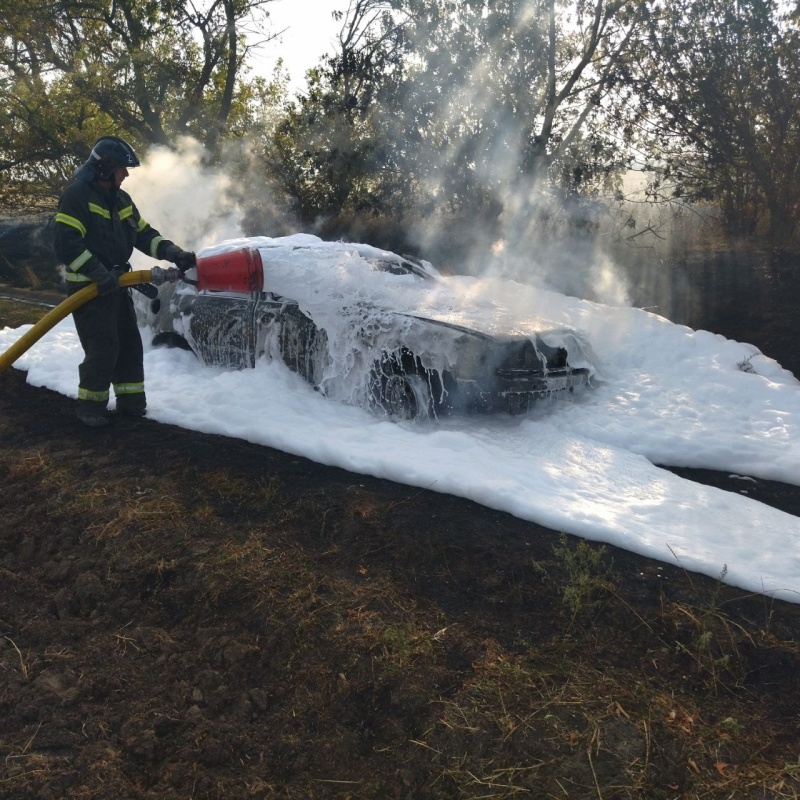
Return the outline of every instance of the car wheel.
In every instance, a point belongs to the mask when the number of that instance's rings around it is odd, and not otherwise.
[[[383,389],[382,405],[391,419],[396,421],[407,420],[423,421],[430,418],[432,403],[430,388],[425,379],[417,374],[393,374],[386,378]]]
[[[185,338],[174,332],[170,331],[157,333],[153,338],[152,343],[152,347],[162,347],[175,348],[187,350],[192,350]]]

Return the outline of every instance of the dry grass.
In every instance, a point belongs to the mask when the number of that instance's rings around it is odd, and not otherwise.
[[[45,306],[40,306],[17,302],[0,298],[0,329],[7,327],[15,328],[22,325],[33,324],[51,310]]]
[[[0,586],[0,798],[253,798],[268,800],[461,800],[529,798],[600,800],[789,800],[800,792],[796,689],[800,658],[800,615],[793,606],[746,596],[714,581],[658,568],[634,556],[555,534],[461,501],[310,466],[282,471],[281,456],[232,441],[197,454],[201,435],[150,424],[120,429],[118,453],[102,440],[30,417],[17,392],[0,393]],[[155,474],[151,454],[164,448],[174,457]]]

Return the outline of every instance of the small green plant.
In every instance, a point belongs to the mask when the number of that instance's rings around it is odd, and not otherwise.
[[[726,717],[718,723],[718,730],[722,733],[724,733],[732,737],[738,735],[742,732],[742,727],[736,719],[732,717]]]
[[[746,676],[747,666],[738,645],[745,641],[753,645],[753,638],[743,626],[733,620],[722,610],[721,595],[728,568],[724,565],[706,603],[698,607],[677,603],[674,608],[681,618],[691,623],[688,629],[688,642],[677,641],[677,649],[690,657],[704,676],[709,687],[717,691],[721,688],[728,689],[732,686],[739,686]]]
[[[275,503],[279,501],[282,489],[280,480],[276,476],[272,476],[267,480],[260,479],[257,484],[256,500],[253,501],[262,507],[266,510],[273,510]]]
[[[787,763],[784,768],[786,773],[791,776],[796,778],[800,778],[800,757],[799,755],[797,761],[793,763]]]
[[[403,678],[418,659],[428,660],[432,654],[434,641],[429,632],[419,629],[411,622],[401,622],[394,624],[389,624],[376,631],[377,637],[374,661],[377,676],[383,681],[395,681]]]
[[[553,547],[553,552],[568,573],[568,581],[562,589],[562,596],[565,603],[575,615],[581,610],[595,607],[599,602],[599,597],[608,587],[608,580],[612,572],[612,561],[607,558],[607,550],[606,546],[592,547],[586,540],[580,540],[572,548],[566,535],[562,534],[559,539],[559,544]]]
[[[548,573],[545,565],[535,559],[531,559],[529,563],[533,574],[536,575],[539,579],[544,580],[548,577]]]

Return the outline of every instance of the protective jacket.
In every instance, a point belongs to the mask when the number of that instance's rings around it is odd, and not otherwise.
[[[176,247],[172,242],[164,238],[142,218],[130,196],[123,190],[105,190],[94,181],[77,180],[66,189],[60,200],[56,217],[55,242],[56,253],[66,267],[66,280],[73,283],[84,283],[90,280],[89,276],[99,265],[111,270],[115,265],[123,266],[130,258],[134,247],[155,259],[164,259],[166,250]]]
[[[120,189],[105,189],[96,182],[93,170],[83,170],[61,196],[56,216],[54,243],[56,253],[66,267],[69,294],[79,291],[90,281],[103,281],[114,268],[123,272],[130,268],[128,262],[134,247],[156,259],[173,260],[180,248],[162,236],[144,220],[128,194]],[[74,310],[73,317],[85,357],[79,367],[78,416],[88,424],[98,424],[98,417],[104,416],[110,388],[113,384],[118,412],[144,414],[146,406],[142,345],[133,304],[129,290],[122,288],[100,295]]]

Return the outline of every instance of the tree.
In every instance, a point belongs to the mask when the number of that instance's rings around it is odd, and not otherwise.
[[[0,41],[0,84],[6,98],[0,113],[0,200],[36,203],[54,195],[97,137],[111,131],[130,138],[135,145],[173,144],[178,136],[190,135],[200,140],[213,155],[221,137],[247,117],[252,91],[239,81],[251,45],[244,43],[245,25],[256,24],[270,0],[209,0],[203,7],[189,0],[164,2],[128,0],[59,0],[55,5],[37,0],[20,0],[0,6],[0,28],[6,33]]]
[[[416,167],[437,215],[419,222],[417,229],[426,248],[440,242],[460,260],[468,249],[473,258],[484,262],[491,248],[502,242],[507,252],[529,252],[532,241],[561,223],[584,230],[593,226],[593,194],[616,178],[626,162],[622,142],[608,124],[611,97],[632,44],[643,32],[649,3],[644,0],[491,0],[406,0],[412,21],[408,32],[415,65],[410,71],[402,102]]]
[[[453,220],[464,219],[466,229],[476,230],[481,219],[499,221],[504,213],[529,219],[537,190],[557,186],[570,196],[586,194],[603,182],[622,162],[619,149],[603,129],[603,112],[633,38],[641,32],[647,0],[579,0],[569,3],[552,0],[353,0],[344,24],[339,53],[313,74],[308,96],[302,97],[280,134],[284,162],[306,219],[336,212],[344,203],[378,212],[391,209],[394,216],[416,216],[428,225],[437,220],[452,230]]]
[[[719,202],[728,232],[748,236],[762,226],[776,243],[788,242],[797,232],[800,221],[800,39],[796,20],[785,14],[778,0],[675,0],[650,19],[650,37],[631,74],[631,85],[640,97],[646,128],[645,145],[659,174],[653,192],[691,199],[712,199]]]
[[[328,235],[355,234],[364,229],[364,221],[390,212],[398,214],[400,196],[407,196],[405,174],[392,160],[394,152],[388,144],[401,135],[392,127],[396,116],[395,100],[404,72],[404,35],[405,15],[394,11],[390,3],[383,0],[352,0],[345,14],[333,13],[342,23],[335,53],[325,57],[320,65],[309,72],[307,91],[296,98],[277,130],[273,145],[273,171],[279,175],[286,191],[295,199],[295,211],[306,224],[322,224],[320,231]]]
[[[443,146],[463,167],[484,180],[499,173],[498,180],[558,178],[569,152],[586,129],[601,129],[603,107],[626,53],[646,14],[647,4],[639,0],[597,0],[562,3],[554,1],[509,0],[454,2],[450,0],[410,0],[415,27],[410,34],[421,62],[415,108],[419,108],[418,125],[432,142],[431,152],[441,151]],[[549,171],[558,164],[556,174]]]

